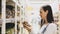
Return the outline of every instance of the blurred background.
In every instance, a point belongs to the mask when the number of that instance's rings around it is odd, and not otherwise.
[[[14,33],[21,34],[29,34],[29,32],[24,28],[22,23],[25,21],[29,22],[27,23],[29,24],[35,28],[36,28],[36,31],[38,31],[40,27],[39,23],[40,24],[41,23],[41,19],[40,15],[39,11],[40,13],[40,8],[45,5],[51,5],[53,13],[54,18],[54,22],[59,26],[57,26],[58,30],[58,34],[60,34],[59,31],[60,33],[60,0],[3,0],[5,1],[1,0],[0,1],[0,33],[4,31],[1,30],[3,30],[3,26],[1,25],[5,24],[5,34],[16,34]],[[4,14],[3,12],[5,12],[5,16],[6,17],[2,18]],[[3,9],[4,7],[5,6],[5,9]],[[6,3],[3,2],[6,1]],[[5,20],[5,22],[2,21]],[[4,3],[4,4],[3,5],[3,3]],[[7,5],[5,5],[5,4],[6,4]],[[3,11],[4,10],[6,11]]]

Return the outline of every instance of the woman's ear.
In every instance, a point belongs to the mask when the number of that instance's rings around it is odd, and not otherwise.
[[[48,13],[48,10],[46,10],[45,15],[46,17]]]
[[[48,10],[46,10],[46,16],[48,14]]]

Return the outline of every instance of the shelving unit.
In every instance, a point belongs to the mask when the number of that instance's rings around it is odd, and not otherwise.
[[[11,23],[15,24],[14,28],[12,28],[12,32],[15,32],[11,34],[17,34],[17,24],[18,26],[17,22],[18,20],[21,21],[16,17],[18,17],[17,14],[18,10],[20,10],[20,9],[16,9],[19,7],[20,8],[20,4],[19,2],[18,4],[18,0],[13,1],[15,0],[2,0],[2,19],[1,18],[0,20],[2,20],[2,31],[1,33],[4,34],[6,34],[6,24]],[[13,11],[15,12],[14,16],[15,15],[12,19],[12,17],[6,18],[6,13],[7,15],[6,8],[7,6],[5,5],[9,5],[14,7]],[[19,11],[19,12],[20,12],[21,11]],[[19,18],[20,18],[20,17],[19,16]]]

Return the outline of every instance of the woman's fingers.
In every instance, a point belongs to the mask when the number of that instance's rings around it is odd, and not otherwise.
[[[30,32],[32,27],[30,27],[32,26],[27,23],[29,22],[24,21],[23,24],[24,28],[25,28]]]
[[[24,24],[24,28],[25,28],[29,31],[31,31],[31,27],[27,25]]]

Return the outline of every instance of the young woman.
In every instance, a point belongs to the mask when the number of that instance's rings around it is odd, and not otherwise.
[[[41,22],[41,28],[39,32],[39,34],[56,34],[57,32],[57,26],[54,22],[53,14],[52,13],[52,9],[50,5],[45,5],[47,6],[43,6],[40,10],[40,15],[42,19]]]
[[[35,34],[56,34],[57,32],[57,26],[54,22],[54,20],[51,7],[50,5],[45,5],[47,6],[43,6],[40,10],[41,22],[41,28],[38,33]],[[26,26],[24,25],[26,29],[31,33],[29,34],[34,34],[36,33],[32,30],[32,26]]]

